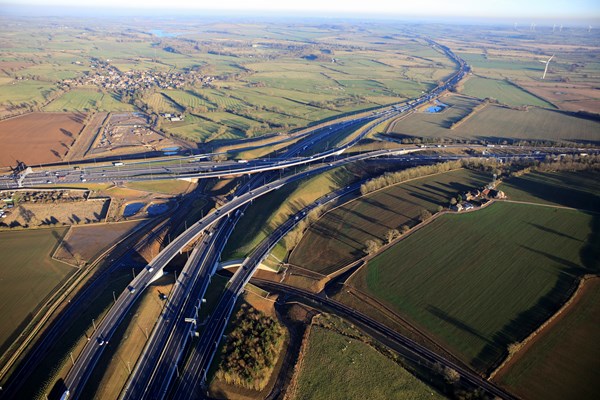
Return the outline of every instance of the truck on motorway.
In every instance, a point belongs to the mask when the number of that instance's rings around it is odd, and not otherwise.
[[[240,163],[248,163],[248,160],[242,159],[241,159],[236,162]]]
[[[113,166],[122,166],[125,164],[122,162],[113,162],[113,164],[112,162]]]

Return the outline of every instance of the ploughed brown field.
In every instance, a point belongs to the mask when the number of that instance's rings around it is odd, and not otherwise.
[[[13,118],[0,122],[0,167],[15,166],[17,160],[22,161],[29,165],[49,163],[61,161],[78,136],[83,126],[84,113],[32,113]]]

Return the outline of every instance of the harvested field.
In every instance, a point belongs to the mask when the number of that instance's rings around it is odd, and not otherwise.
[[[0,266],[0,318],[2,322],[0,329],[0,350],[4,349],[14,340],[11,340],[32,316],[35,310],[75,269],[52,259],[51,254],[66,232],[66,228],[59,229],[43,229],[31,231],[0,232],[0,252],[2,259]]]
[[[17,205],[7,214],[7,218],[2,219],[0,226],[17,227],[28,227],[85,224],[102,221],[106,216],[110,201],[107,199],[92,199],[85,201],[40,204],[24,203]]]
[[[67,234],[58,249],[53,256],[58,259],[74,265],[78,265],[83,262],[90,262],[100,255],[101,252],[115,243],[122,237],[134,229],[141,221],[128,221],[130,222],[103,224],[98,224],[87,226],[73,226]]]
[[[330,274],[345,265],[356,260],[364,255],[363,250],[367,240],[383,240],[388,229],[398,229],[405,224],[411,226],[417,224],[421,209],[427,209],[434,212],[438,205],[448,205],[449,199],[459,192],[479,187],[487,183],[490,177],[480,173],[462,169],[442,174],[426,177],[390,187],[355,200],[326,214],[308,230],[289,258],[290,263],[323,274]]]
[[[567,310],[518,353],[508,366],[508,370],[497,377],[497,381],[522,398],[557,400],[569,398],[589,399],[597,398],[600,391],[600,370],[597,365],[600,358],[600,289],[600,279],[595,278],[585,282],[583,289]]]
[[[22,161],[29,165],[42,164],[61,161],[78,136],[83,127],[84,114],[76,113],[32,113],[6,120],[0,122],[0,162],[0,166],[16,166],[16,160]]]
[[[415,325],[428,332],[458,357],[482,372],[488,371],[506,356],[508,345],[522,340],[548,318],[566,301],[580,276],[598,269],[586,255],[596,244],[588,241],[592,234],[592,216],[578,211],[523,204],[497,203],[473,213],[444,215],[374,258],[352,278],[350,284],[380,300]]]
[[[522,84],[526,89],[531,92],[550,101],[558,106],[563,110],[576,112],[580,110],[593,113],[600,113],[600,96],[597,89],[593,88],[592,85],[555,82],[535,82]]]
[[[312,399],[334,400],[363,399],[381,400],[394,399],[438,399],[445,398],[420,381],[399,365],[379,352],[371,346],[357,339],[351,339],[337,332],[318,326],[312,325],[301,358],[301,368],[296,372],[297,386],[291,398],[295,400]]]

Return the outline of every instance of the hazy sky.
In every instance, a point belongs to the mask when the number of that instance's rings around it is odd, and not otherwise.
[[[337,12],[350,13],[362,13],[407,16],[468,16],[503,17],[529,17],[596,18],[600,17],[600,0],[594,0],[400,0],[243,0],[15,0],[0,0],[0,5],[5,4],[57,6],[158,9],[163,8],[177,9],[240,10],[300,11],[314,13],[323,12],[329,14]]]

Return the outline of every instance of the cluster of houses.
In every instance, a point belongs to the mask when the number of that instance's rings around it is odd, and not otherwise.
[[[459,212],[462,211],[468,211],[473,209],[486,203],[491,199],[502,199],[506,198],[505,193],[492,187],[487,187],[482,190],[477,189],[469,191],[464,192],[460,194],[460,201],[450,207],[451,210]]]
[[[163,113],[160,116],[172,122],[182,121],[184,120],[184,116],[183,114]]]
[[[2,199],[2,202],[0,202],[0,218],[5,219],[10,212],[9,210],[13,208],[14,207],[14,203],[11,197],[6,197]]]
[[[208,84],[213,81],[214,77],[202,75],[198,72],[192,71],[185,72],[175,71],[139,70],[122,71],[106,62],[95,62],[91,65],[93,72],[81,76],[74,79],[67,79],[62,82],[70,86],[87,85],[92,85],[119,92],[127,92],[132,93],[137,90],[144,90],[152,88],[169,89],[175,89],[182,88],[187,85],[203,85]]]

